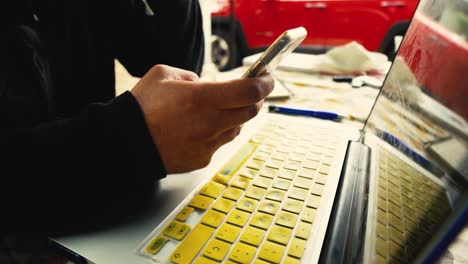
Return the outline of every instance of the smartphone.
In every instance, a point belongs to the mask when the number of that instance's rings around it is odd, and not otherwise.
[[[265,72],[267,70],[272,70],[276,68],[284,57],[285,57],[289,54],[304,40],[307,35],[307,30],[303,27],[300,27],[287,30],[280,35],[257,60],[243,75],[242,78],[250,78],[258,76]]]

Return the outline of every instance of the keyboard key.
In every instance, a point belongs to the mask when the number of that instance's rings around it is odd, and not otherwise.
[[[386,201],[388,201],[388,194],[387,190],[384,189],[380,187],[378,187],[378,192],[377,190],[378,196],[378,197]]]
[[[204,257],[200,257],[196,259],[193,264],[217,264],[218,262],[208,259]]]
[[[397,195],[399,193],[400,179],[399,177],[394,174],[397,174],[393,171],[389,171],[388,177],[388,181],[392,183],[399,188],[390,188],[390,191],[394,191]]]
[[[321,174],[328,175],[330,171],[330,165],[322,164],[321,165],[318,171]]]
[[[300,264],[300,260],[287,256],[284,261],[284,264]]]
[[[279,170],[271,168],[265,167],[260,170],[259,175],[269,178],[273,178],[272,179],[277,175],[278,171]]]
[[[265,241],[260,249],[258,256],[260,258],[267,261],[274,263],[280,263],[281,260],[285,250],[285,247],[268,241]]]
[[[243,197],[236,203],[236,208],[246,211],[251,213],[256,207],[258,203],[258,201],[249,198]]]
[[[284,211],[280,211],[276,219],[275,223],[278,225],[290,228],[293,229],[297,221],[298,216],[295,214],[289,213]],[[312,208],[307,208],[310,209]]]
[[[261,202],[258,208],[258,211],[266,213],[271,215],[275,215],[278,210],[280,206],[280,203],[272,201],[265,200]]]
[[[254,246],[259,246],[263,240],[265,233],[265,231],[251,226],[247,226],[244,230],[240,238],[240,242],[241,241]]]
[[[388,232],[388,228],[380,223],[378,221],[376,229],[377,236],[381,237],[383,240],[387,240],[389,239]]]
[[[221,225],[216,234],[215,237],[231,243],[232,243],[235,241],[241,230],[241,228],[227,223],[223,223],[225,224]]]
[[[273,180],[268,178],[262,177],[256,177],[252,182],[253,185],[258,187],[265,188],[265,189],[269,187],[272,181]]]
[[[218,261],[222,261],[230,249],[231,245],[231,244],[222,241],[217,239],[213,239],[208,242],[208,243],[204,249],[202,254],[205,256]]]
[[[273,218],[271,215],[263,213],[257,212],[252,216],[252,218],[250,221],[250,225],[266,230],[270,226],[273,219]]]
[[[258,170],[254,169],[253,169],[242,167],[239,171],[239,175],[244,177],[252,179],[258,174]]]
[[[399,245],[395,243],[391,242],[390,243],[390,249],[391,257],[394,258],[395,258],[401,262],[406,262],[405,250]]]
[[[235,209],[229,214],[229,215],[226,221],[229,223],[242,227],[246,224],[247,221],[250,216],[250,214],[246,212]]]
[[[323,174],[318,174],[315,179],[315,182],[320,184],[325,185],[327,180],[328,176]]]
[[[301,177],[297,177],[293,185],[300,188],[306,189],[309,190],[313,183],[314,182],[310,179],[309,179]]]
[[[300,162],[301,162],[305,159],[305,155],[304,154],[296,153],[291,153],[289,156],[289,160]]]
[[[186,224],[177,221],[173,221],[164,229],[163,234],[167,236],[177,240],[181,240],[190,230],[190,226]]]
[[[379,255],[376,255],[375,262],[377,264],[388,264],[389,262],[388,260]]]
[[[246,167],[257,171],[257,173],[259,169],[260,170],[263,166],[265,162],[258,160],[252,159],[248,161],[245,164]]]
[[[241,196],[243,192],[243,190],[236,188],[232,187],[228,187],[224,192],[222,196],[225,198],[227,198],[235,201],[239,199]]]
[[[301,216],[301,220],[312,224],[314,221],[317,213],[317,209],[306,207],[303,212]]]
[[[221,184],[216,182],[210,181],[202,187],[199,193],[213,198],[217,198],[223,191],[226,187],[225,185]]]
[[[318,184],[314,184],[311,190],[311,194],[313,194],[318,196],[322,196],[324,189],[324,185]]]
[[[273,169],[278,169],[282,167],[283,162],[279,160],[269,159],[271,160],[268,160],[265,164],[266,167],[275,168]]]
[[[294,238],[293,238],[291,242],[291,244],[288,250],[288,255],[301,259],[303,255],[305,250],[306,245],[306,241],[302,239]]]
[[[216,228],[217,227],[219,226],[224,219],[225,215],[225,214],[218,212],[214,210],[208,210],[203,216],[201,219],[201,222],[205,224]]]
[[[405,231],[404,226],[402,220],[396,217],[392,214],[389,214],[389,225],[392,226],[401,232],[403,232]]]
[[[390,192],[388,192],[389,201],[396,205],[396,206],[400,207],[402,206],[400,197],[395,194],[390,190]]]
[[[388,185],[386,179],[381,176],[379,176],[378,182],[378,186],[382,188],[384,190],[388,190]]]
[[[288,157],[288,155],[284,153],[278,152],[277,152],[273,154],[271,158],[277,160],[281,161],[285,161]]]
[[[267,136],[257,134],[257,135],[252,136],[252,137],[249,141],[249,142],[258,144],[262,144],[264,141],[266,137]]]
[[[150,243],[146,246],[145,251],[150,254],[154,255],[159,252],[159,251],[168,240],[168,239],[162,236],[158,236],[154,238],[153,238]]]
[[[316,208],[316,209],[319,208],[321,198],[320,196],[312,195],[307,199],[306,205],[309,207]]]
[[[271,156],[267,153],[263,152],[257,152],[253,155],[253,159],[260,160],[260,161],[264,161],[269,160],[267,159]]]
[[[388,208],[387,201],[386,201],[383,199],[379,197],[378,196],[377,203],[378,208],[386,212],[388,211]]]
[[[387,242],[382,239],[378,237],[376,240],[376,249],[377,253],[383,257],[383,258],[388,259],[389,253],[388,242]]]
[[[283,245],[287,245],[288,242],[292,232],[292,230],[288,228],[282,227],[277,225],[273,225],[269,231],[267,238],[270,241],[278,243]]]
[[[296,171],[301,167],[301,163],[300,162],[292,161],[288,160],[284,166],[285,169],[287,169],[291,170]]]
[[[253,263],[254,264],[270,264],[270,263],[259,259],[255,259]],[[237,264],[236,262],[235,264]]]
[[[316,170],[312,169],[305,168],[301,168],[298,172],[297,174],[302,177],[306,178],[313,179],[316,173]]]
[[[230,183],[231,186],[239,188],[245,190],[249,185],[251,180],[248,178],[238,175],[235,175]]]
[[[190,207],[186,207],[183,209],[177,214],[176,219],[180,221],[183,221],[183,223],[194,210],[194,208]]]
[[[231,200],[222,198],[220,198],[213,204],[212,209],[214,209],[224,213],[228,213],[233,207],[235,204],[235,202]]]
[[[249,186],[245,193],[245,196],[256,200],[260,200],[265,194],[266,190],[262,188],[253,186]]]
[[[321,159],[322,164],[330,165],[330,167],[333,163],[334,159],[333,157],[329,157],[326,156],[322,157],[322,161]]]
[[[291,185],[291,181],[287,180],[277,179],[272,182],[272,187],[277,189],[284,190],[288,190],[289,186]]]
[[[282,209],[289,212],[293,213],[298,214],[302,211],[303,202],[297,200],[291,199],[288,198],[284,203]]]
[[[291,187],[290,191],[289,192],[288,197],[302,201],[305,201],[308,195],[308,191],[300,188],[295,187]]]
[[[297,228],[296,226],[295,236],[302,239],[306,240],[309,238],[311,230],[312,225],[309,223],[304,222],[300,221],[298,224]]]
[[[377,212],[377,221],[378,221],[384,225],[385,226],[389,225],[388,224],[388,218],[387,213],[383,211],[380,209],[378,209]]]
[[[240,242],[236,244],[235,245],[229,256],[230,259],[237,262],[242,263],[250,263],[252,259],[256,252],[256,248],[252,246]]]
[[[218,171],[214,178],[215,181],[223,184],[227,184],[234,174],[238,169],[252,154],[256,149],[258,145],[257,144],[247,143],[223,166],[223,168]]]
[[[267,199],[281,202],[284,198],[286,196],[286,192],[281,190],[278,190],[272,189],[268,191],[265,197]]]
[[[401,207],[398,206],[391,202],[389,202],[388,205],[388,210],[391,214],[390,213],[389,217],[396,217],[401,220],[403,218],[402,215]]]
[[[291,180],[295,178],[296,174],[296,171],[289,170],[285,169],[283,169],[279,171],[278,176],[280,178]]]
[[[174,263],[190,263],[197,254],[205,244],[214,232],[214,228],[209,227],[202,224],[198,224],[177,247],[174,251],[170,256],[170,260]]]
[[[207,209],[214,200],[215,199],[202,195],[198,194],[194,196],[194,198],[190,201],[189,205],[196,208],[204,210]]]
[[[316,157],[311,157],[316,159],[314,160],[307,160],[302,162],[302,167],[312,170],[315,172],[318,168],[320,163],[319,162],[320,158],[318,154]],[[310,155],[309,158],[310,159],[311,159]]]
[[[274,152],[274,148],[273,148],[269,146],[262,145],[260,146],[259,146],[258,150],[259,152],[263,152],[269,154],[273,153]]]
[[[389,229],[389,231],[390,239],[394,242],[398,244],[402,247],[406,246],[405,237],[402,232],[399,231],[391,226]]]

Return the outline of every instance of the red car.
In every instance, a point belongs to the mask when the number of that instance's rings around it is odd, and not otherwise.
[[[212,58],[219,69],[224,70],[240,65],[241,59],[245,56],[265,49],[279,35],[286,29],[302,26],[307,29],[308,35],[297,51],[312,53],[323,52],[334,46],[342,45],[354,40],[360,43],[369,50],[376,51],[387,33],[393,26],[393,31],[401,31],[400,27],[407,27],[419,0],[213,0],[214,9],[211,16],[213,37],[212,46]]]
[[[412,26],[408,29],[411,37],[405,40],[411,45],[404,45],[399,54],[403,57],[415,76],[418,82],[434,97],[466,119],[468,119],[468,109],[467,105],[468,91],[467,87],[461,87],[459,86],[468,83],[468,75],[466,71],[468,68],[468,43],[467,39],[468,33],[466,18],[468,18],[468,3],[463,3],[463,0],[447,1],[447,3],[454,5],[458,3],[458,8],[464,5],[464,13],[450,12],[452,8],[444,8],[442,14],[438,16],[441,21],[438,21],[424,14],[416,14],[413,20]],[[464,27],[458,25],[459,21],[465,21]],[[438,65],[441,67],[433,67],[433,65]],[[417,31],[419,34],[412,33]],[[410,49],[406,47],[413,47]]]

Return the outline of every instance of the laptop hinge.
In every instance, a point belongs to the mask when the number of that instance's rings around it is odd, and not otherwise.
[[[367,211],[368,189],[370,154],[370,148],[359,142],[349,142],[349,144],[345,159],[343,172],[341,176],[336,199],[333,208],[331,217],[320,258],[319,262],[324,263],[361,263],[363,250],[365,231]]]

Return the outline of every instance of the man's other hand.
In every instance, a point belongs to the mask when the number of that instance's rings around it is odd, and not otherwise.
[[[163,65],[155,65],[135,86],[131,92],[139,103],[152,138],[158,150],[168,174],[185,172],[201,168],[209,164],[212,156],[217,149],[226,143],[234,139],[240,132],[242,124],[256,116],[261,108],[265,98],[273,89],[274,81],[268,73],[258,78],[240,79],[224,82],[201,82],[195,73]]]

